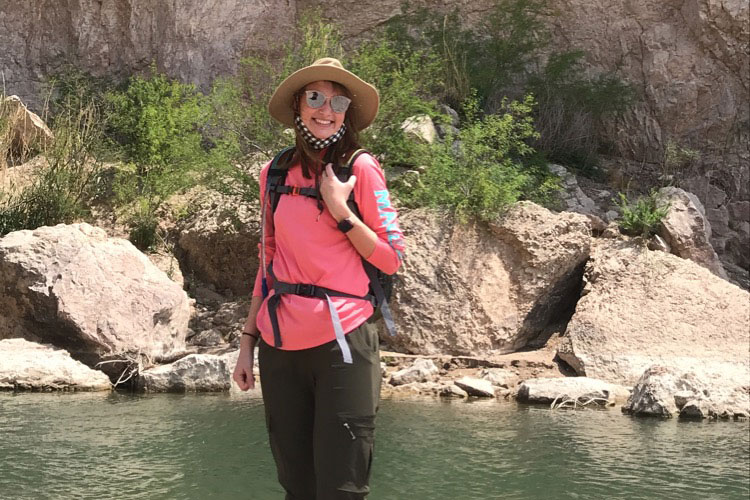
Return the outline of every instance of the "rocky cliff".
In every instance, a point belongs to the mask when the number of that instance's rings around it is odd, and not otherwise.
[[[590,71],[616,71],[636,88],[640,102],[625,115],[607,124],[603,132],[619,157],[640,162],[660,163],[669,140],[702,152],[700,166],[683,176],[685,187],[699,196],[716,231],[711,241],[720,256],[747,268],[750,230],[746,214],[750,191],[750,105],[747,100],[750,89],[750,11],[747,0],[633,0],[603,3],[590,0],[549,0],[550,12],[548,20],[557,47],[584,49]],[[146,68],[153,60],[170,75],[205,86],[216,76],[233,72],[241,55],[249,49],[267,50],[289,33],[301,10],[318,5],[343,26],[348,40],[363,38],[401,10],[401,0],[384,0],[376,5],[350,0],[186,0],[179,2],[135,0],[31,0],[24,2],[0,1],[0,69],[7,94],[17,94],[38,109],[43,80],[68,62],[97,74],[120,76]],[[458,6],[469,23],[478,21],[493,2],[454,0],[445,3],[423,0],[411,4],[444,9]]]

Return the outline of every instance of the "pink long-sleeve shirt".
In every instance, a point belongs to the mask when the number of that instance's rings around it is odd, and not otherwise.
[[[275,276],[281,282],[310,284],[360,296],[368,294],[369,280],[363,268],[361,257],[346,235],[337,228],[337,223],[326,207],[321,214],[315,198],[282,194],[275,213],[268,204],[266,215],[265,234],[266,263],[272,263]],[[383,172],[378,162],[372,155],[365,153],[357,158],[352,168],[352,174],[357,178],[353,191],[363,222],[375,232],[378,238],[374,251],[366,260],[387,274],[394,274],[400,265],[404,249],[403,236],[398,226],[397,213],[391,203]],[[329,310],[325,300],[289,294],[284,294],[277,312],[283,350],[297,350],[315,347],[334,340],[335,335]],[[351,332],[367,320],[374,312],[370,301],[339,297],[331,297],[340,318],[344,333]],[[266,298],[262,304],[256,320],[256,324],[265,342],[274,346],[273,333]],[[289,168],[285,182],[287,186],[314,187],[314,178],[304,179],[300,163]],[[266,203],[264,189],[270,162],[260,172],[261,204]],[[258,269],[253,296],[262,296],[262,269]],[[272,288],[270,275],[267,284]]]

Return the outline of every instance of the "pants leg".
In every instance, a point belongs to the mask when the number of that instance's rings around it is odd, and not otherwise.
[[[322,359],[316,360],[315,420],[313,445],[317,486],[317,500],[364,499],[369,492],[369,483],[374,443],[375,417],[378,408],[381,378],[377,331],[374,325],[366,323],[346,336],[353,356],[353,364],[344,364],[339,346],[334,342],[328,346]]]
[[[286,500],[315,500],[316,483],[315,479],[313,447],[314,401],[313,380],[305,362],[303,351],[284,351],[276,349],[260,340],[259,349],[259,365],[263,398],[270,445],[277,468],[278,480],[286,492]]]
[[[381,381],[377,331],[374,325],[366,323],[345,336],[353,355],[353,364],[345,364],[338,343],[334,341],[315,348],[298,351],[285,351],[273,348],[261,341],[259,348],[259,363],[269,440],[277,468],[279,482],[285,488],[287,500],[315,500],[364,499],[369,492],[369,481],[374,441],[374,425],[379,399]]]

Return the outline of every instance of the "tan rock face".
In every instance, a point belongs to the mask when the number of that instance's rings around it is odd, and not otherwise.
[[[0,339],[19,337],[52,344],[68,350],[74,358],[92,367],[102,360],[124,356],[141,358],[146,366],[155,360],[185,348],[185,337],[190,311],[187,294],[127,241],[107,237],[104,231],[86,224],[73,224],[13,232],[0,239]],[[104,364],[101,368],[114,376],[120,376],[112,364]]]
[[[145,69],[154,61],[171,76],[205,86],[217,75],[231,73],[236,67],[245,48],[264,48],[275,43],[289,33],[296,14],[296,2],[289,0],[190,0],[173,3],[155,2],[147,0],[62,0],[51,3],[41,1],[0,3],[0,68],[4,73],[6,88],[39,106],[42,96],[39,91],[45,76],[61,70],[65,64],[72,63],[97,75],[121,76]]]
[[[577,298],[581,267],[588,256],[590,237],[589,221],[585,216],[571,213],[555,214],[532,203],[522,202],[491,228],[460,223],[440,213],[420,210],[402,213],[400,224],[408,243],[406,264],[399,274],[391,304],[399,331],[398,337],[382,336],[386,342],[411,352],[469,354],[517,349],[538,340],[542,330]]]
[[[750,378],[750,360],[747,355],[750,342],[750,294],[693,262],[663,252],[651,251],[626,242],[607,240],[596,240],[585,276],[587,283],[566,332],[566,343],[561,345],[558,355],[572,366],[579,374],[625,385],[634,385],[647,368],[657,364],[695,373],[700,377],[735,379],[747,382]]]

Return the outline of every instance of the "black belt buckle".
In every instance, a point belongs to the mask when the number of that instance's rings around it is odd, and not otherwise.
[[[296,287],[295,294],[308,297],[315,297],[315,286],[311,284],[297,284]]]

